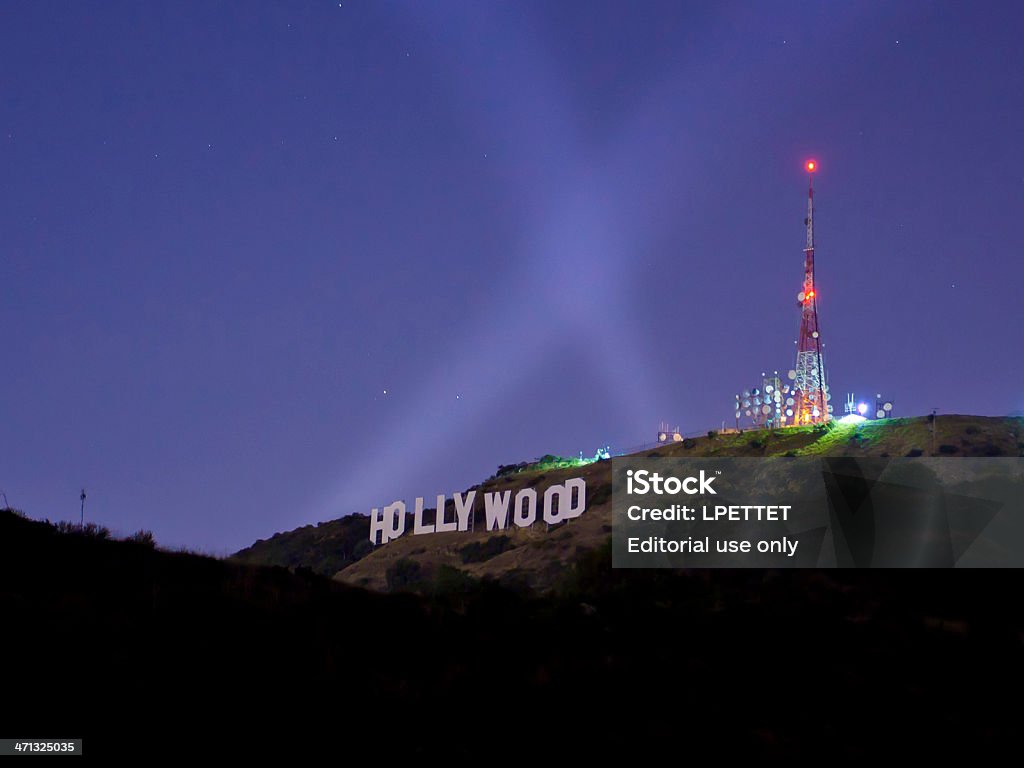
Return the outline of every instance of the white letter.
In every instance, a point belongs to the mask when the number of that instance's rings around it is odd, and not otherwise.
[[[397,538],[405,533],[406,517],[406,507],[404,501],[396,501],[391,504],[386,506],[383,511],[384,522],[387,527],[385,534],[386,538],[382,542]]]
[[[369,539],[373,545],[377,545],[377,533],[383,533],[383,525],[379,508],[373,508],[370,517],[370,530]],[[386,539],[384,539],[379,543],[383,544],[386,543]]]
[[[565,496],[566,496],[565,489],[563,485],[556,484],[548,487],[544,494],[544,502],[543,517],[546,523],[550,525],[561,522],[564,518],[561,512],[562,508],[567,506]],[[559,512],[555,513],[553,509],[553,499],[557,495],[559,503]]]
[[[504,529],[507,524],[509,505],[512,491],[508,490],[503,493],[491,493],[485,494],[485,508],[486,528],[488,531],[498,529]]]
[[[584,478],[574,478],[566,481],[565,486],[567,493],[565,508],[563,510],[560,502],[560,510],[562,519],[573,519],[580,516],[586,510],[586,484]],[[572,506],[572,490],[577,488],[577,497],[576,504]]]
[[[423,524],[424,501],[423,497],[417,497],[416,500],[414,514],[414,522],[413,535],[427,534],[435,532],[435,527],[433,523],[428,526]]]
[[[522,527],[527,527],[531,525],[535,522],[537,513],[537,493],[535,489],[527,488],[518,492],[515,498],[514,511],[514,521],[517,526]],[[521,501],[526,500],[525,508]]]
[[[457,493],[453,493],[453,497],[455,504],[459,531],[469,531],[469,526],[470,516],[475,498],[476,490],[469,491],[464,502],[461,494]]]
[[[459,525],[454,521],[448,523],[444,522],[445,516],[445,495],[437,495],[437,512],[435,528],[437,533],[456,531]]]

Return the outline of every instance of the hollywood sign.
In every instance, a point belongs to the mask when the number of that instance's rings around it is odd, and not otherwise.
[[[520,528],[532,526],[538,518],[539,496],[534,488],[526,488],[517,492],[513,500],[512,490],[482,494],[486,531],[508,528],[511,511],[511,523]],[[412,535],[419,535],[470,530],[477,491],[471,490],[465,494],[453,493],[455,519],[446,520],[446,495],[437,494],[435,523],[424,523],[424,497],[416,497],[413,514]],[[579,517],[586,509],[586,487],[583,478],[575,478],[549,487],[544,491],[541,516],[545,523],[555,524]],[[406,534],[408,509],[404,501],[396,501],[380,509],[373,508],[370,518],[369,540],[376,545],[380,534],[380,545]]]

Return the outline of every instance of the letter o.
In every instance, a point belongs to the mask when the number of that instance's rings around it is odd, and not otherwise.
[[[535,489],[530,488],[519,491],[515,498],[513,513],[514,523],[519,527],[528,527],[536,521],[537,513],[537,493]]]

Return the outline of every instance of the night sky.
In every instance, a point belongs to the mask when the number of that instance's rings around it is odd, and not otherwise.
[[[929,2],[376,2],[23,2],[0,5],[0,486],[11,505],[39,518],[78,520],[78,490],[87,488],[86,518],[124,533],[151,528],[160,543],[225,554],[275,532],[404,499],[461,490],[506,464],[554,453],[621,451],[652,441],[661,420],[697,433],[732,422],[732,396],[766,370],[792,368],[798,330],[807,180],[802,162],[814,156],[819,310],[830,382],[839,410],[845,393],[893,398],[898,416],[938,412],[1002,415],[1024,409],[1024,47],[1024,4]]]

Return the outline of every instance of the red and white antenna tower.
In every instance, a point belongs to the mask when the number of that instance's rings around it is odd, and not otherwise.
[[[818,294],[815,281],[814,258],[813,201],[813,174],[817,169],[816,161],[808,160],[805,167],[809,175],[809,191],[806,224],[805,270],[803,286],[797,297],[802,313],[795,368],[789,372],[789,378],[793,381],[794,399],[792,423],[796,425],[817,424],[827,422],[832,418],[825,373],[817,311]]]

